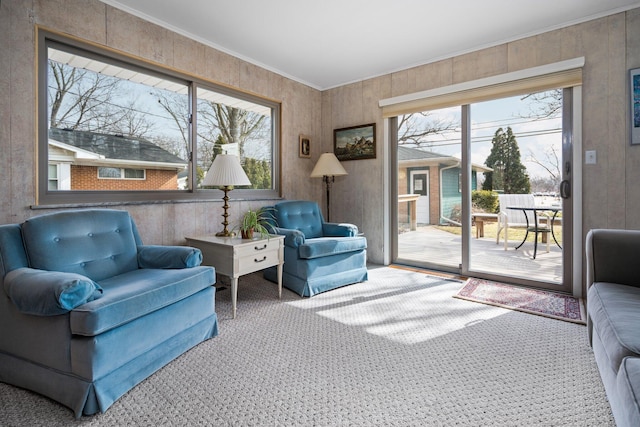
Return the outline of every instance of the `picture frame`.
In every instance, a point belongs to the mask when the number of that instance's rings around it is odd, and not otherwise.
[[[630,103],[630,141],[631,145],[640,145],[640,68],[630,69],[629,74],[629,80],[630,84],[629,89],[630,97],[629,95]]]
[[[311,156],[310,147],[311,149],[311,139],[310,137],[306,135],[300,134],[299,137],[299,157],[304,158],[310,158]]]
[[[334,153],[339,161],[351,160],[376,159],[376,123],[370,123],[370,124],[334,129]]]

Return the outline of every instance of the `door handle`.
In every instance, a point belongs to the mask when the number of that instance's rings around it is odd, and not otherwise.
[[[563,180],[560,185],[560,196],[561,198],[566,199],[570,198],[571,194],[571,190],[570,183],[568,180]]]

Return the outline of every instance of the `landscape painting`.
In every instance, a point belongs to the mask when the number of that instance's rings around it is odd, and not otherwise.
[[[343,128],[334,130],[334,153],[340,161],[349,160],[372,159],[376,158],[376,126],[374,122],[371,124]]]

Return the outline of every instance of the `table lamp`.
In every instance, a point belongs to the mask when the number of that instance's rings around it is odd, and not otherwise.
[[[327,222],[330,222],[330,190],[336,176],[343,176],[348,174],[337,158],[334,153],[323,153],[320,157],[311,173],[310,177],[315,178],[322,177],[323,181],[326,185]]]
[[[212,164],[202,182],[201,186],[216,186],[221,187],[224,192],[223,200],[224,204],[223,222],[224,228],[222,232],[216,233],[216,236],[227,237],[232,237],[236,233],[228,231],[228,199],[229,201],[228,192],[232,190],[234,186],[252,185],[250,181],[243,169],[237,156],[225,154],[218,154],[215,158]]]

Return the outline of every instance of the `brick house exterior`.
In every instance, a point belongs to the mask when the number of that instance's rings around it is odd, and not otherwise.
[[[125,191],[174,190],[179,189],[178,174],[187,168],[187,162],[145,139],[83,131],[52,128],[49,132],[49,190]]]

